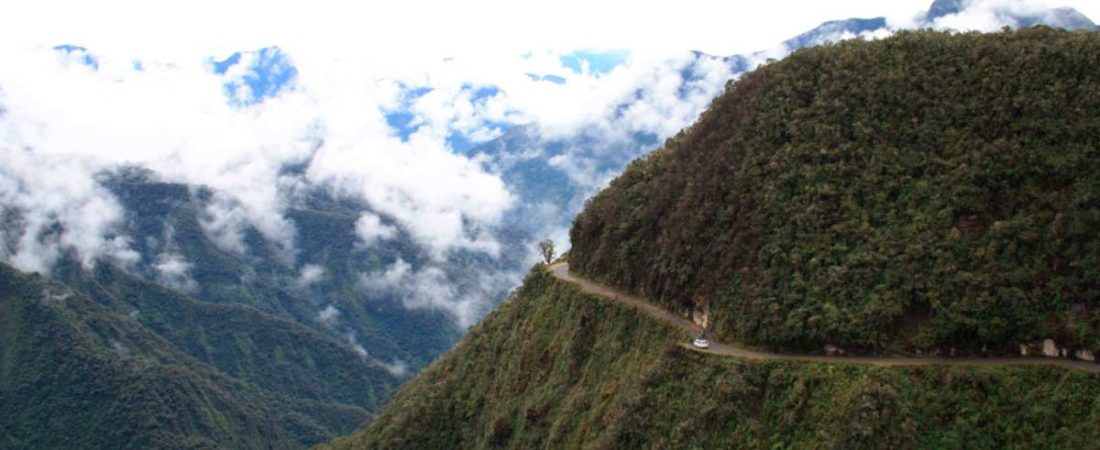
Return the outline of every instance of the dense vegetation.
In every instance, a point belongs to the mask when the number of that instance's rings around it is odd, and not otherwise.
[[[57,271],[70,287],[88,294],[98,302],[130,317],[190,356],[213,366],[229,376],[291,397],[356,406],[364,417],[379,406],[381,402],[399,383],[400,379],[359,355],[345,343],[293,321],[272,316],[249,306],[198,301],[153,283],[134,277],[103,263],[89,274],[77,268]]]
[[[3,344],[9,367],[19,367],[32,357],[39,361],[6,382],[23,390],[0,394],[0,448],[102,448],[186,446],[280,448],[306,446],[358,428],[405,377],[404,371],[417,371],[455,343],[461,332],[454,319],[441,310],[406,307],[400,292],[366,292],[361,283],[363,274],[381,271],[399,259],[419,269],[426,261],[425,251],[404,234],[365,247],[357,244],[356,221],[368,207],[318,191],[304,192],[287,213],[297,228],[295,261],[288,261],[255,229],[245,228],[246,251],[236,252],[218,245],[201,223],[215,193],[201,187],[158,181],[156,175],[141,168],[122,168],[99,176],[127,213],[119,232],[130,239],[141,260],[122,266],[117,261],[99,260],[94,268],[85,267],[70,254],[63,255],[48,276],[79,295],[79,308],[64,325],[80,328],[83,320],[109,321],[124,318],[127,329],[150,340],[153,350],[124,347],[126,352],[165,352],[172,373],[151,371],[141,364],[111,364],[64,345],[65,335],[36,335],[36,342],[18,334],[39,327],[43,311],[0,316],[12,340]],[[479,272],[514,263],[506,257],[498,259],[456,252],[452,259],[470,279],[452,278],[457,284],[477,285]],[[156,265],[172,254],[187,266],[181,281],[163,279]],[[110,412],[80,407],[102,396],[102,390],[127,401],[126,406],[108,405]],[[301,265],[323,267],[322,276],[307,286],[300,285]],[[36,291],[9,293],[11,302],[34,304]],[[19,226],[18,214],[5,210],[3,227]],[[141,428],[143,416],[156,417],[156,427]],[[117,435],[106,429],[112,421],[124,421]],[[330,307],[339,312],[325,320],[319,313]],[[150,402],[133,402],[134,396],[156,396]],[[35,382],[45,374],[61,377],[49,382]],[[196,422],[194,415],[210,418],[217,423]],[[243,392],[225,398],[232,385]],[[0,234],[17,237],[18,233],[2,228]],[[35,347],[44,353],[36,356],[26,353]],[[194,414],[159,413],[176,409]],[[148,390],[163,385],[164,394]],[[233,419],[219,419],[222,410]]]
[[[0,263],[0,448],[298,448],[353,429],[367,417],[362,408],[282,395],[230,377],[180,351],[130,317],[117,314],[65,286],[36,275],[24,275]]]
[[[637,161],[587,204],[572,228],[571,269],[650,298],[675,311],[709,310],[717,335],[778,348],[820,350],[825,343],[867,352],[904,352],[933,349],[1001,353],[1017,351],[1018,344],[1051,337],[1067,348],[1100,349],[1100,158],[1100,33],[1035,28],[990,34],[906,32],[873,43],[857,40],[800,51],[733,81],[697,122],[648,156]]]
[[[440,311],[408,309],[396,296],[365,293],[360,284],[361,273],[382,270],[398,258],[416,266],[426,258],[409,237],[403,235],[373,245],[367,250],[356,244],[355,223],[366,206],[335,199],[321,191],[303,193],[301,201],[288,209],[287,218],[295,224],[296,264],[288,263],[275,246],[254,229],[245,229],[246,252],[240,255],[215,244],[200,223],[215,193],[200,187],[157,181],[154,174],[131,167],[105,177],[105,183],[128,213],[124,235],[131,236],[136,250],[142,254],[142,261],[134,271],[150,280],[159,281],[154,266],[162,253],[178,254],[182,260],[192,265],[189,274],[195,283],[188,295],[203,302],[247,305],[273,316],[291,320],[343,340],[350,334],[376,357],[406,361],[413,370],[422,367],[452,346],[461,335],[453,320]],[[300,265],[313,264],[324,269],[324,276],[306,288],[297,287]],[[340,311],[338,327],[329,326],[318,320],[318,312],[331,304]]]
[[[930,367],[889,368],[856,365],[761,362],[698,354],[675,345],[685,339],[679,332],[629,307],[579,293],[575,287],[555,280],[537,268],[515,295],[470,332],[464,341],[401,389],[363,433],[330,443],[321,448],[806,448],[1088,448],[1100,439],[1100,401],[1093,393],[1100,389],[1100,378],[1083,371],[1038,367]]]
[[[0,396],[0,448],[166,448],[170,447],[301,448],[352,431],[366,421],[403,379],[395,360],[415,371],[453,344],[459,334],[453,320],[441,312],[406,308],[397,297],[365,294],[359,284],[359,275],[402,256],[416,264],[408,238],[379,244],[367,251],[356,250],[354,228],[358,216],[354,207],[323,196],[309,196],[289,214],[302,230],[297,237],[298,260],[325,267],[324,276],[308,287],[298,285],[299,267],[280,259],[276,249],[255,230],[246,230],[249,249],[242,255],[217,246],[200,224],[211,193],[201,188],[155,181],[149,173],[135,168],[103,175],[105,185],[115,193],[127,212],[124,234],[130,237],[142,260],[126,267],[103,260],[88,269],[66,254],[49,275],[61,285],[26,277],[4,266],[0,289],[8,306],[0,316],[6,338],[2,348],[5,356],[4,389]],[[165,254],[174,254],[188,265],[188,284],[165,282],[155,267]],[[71,290],[73,299],[43,310],[38,303],[42,289]],[[106,337],[88,323],[123,329],[128,338]],[[339,309],[335,320],[321,321],[318,313],[329,305]],[[144,358],[111,358],[121,354],[155,357],[158,364],[148,364]]]

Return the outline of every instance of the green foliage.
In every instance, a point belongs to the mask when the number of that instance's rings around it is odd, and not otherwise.
[[[5,265],[0,265],[0,443],[6,448],[300,448],[354,428],[367,417],[362,408],[283,396],[235,379],[183,353],[127,316],[119,315],[64,286],[35,275],[24,275]]]
[[[379,271],[389,262],[400,258],[415,265],[421,252],[409,237],[404,235],[374,244],[366,252],[356,244],[355,222],[364,209],[362,205],[345,203],[315,192],[287,211],[287,218],[295,223],[296,262],[324,266],[324,277],[306,289],[298,287],[299,267],[287,263],[276,247],[251,228],[245,233],[248,250],[244,255],[224,250],[212,241],[199,224],[212,192],[199,187],[160,182],[141,178],[114,177],[106,183],[128,212],[126,234],[133,237],[135,249],[142,253],[144,266],[136,271],[146,279],[157,280],[158,272],[150,264],[156,262],[165,244],[190,264],[195,287],[188,295],[203,302],[250,306],[269,315],[294,321],[343,341],[348,332],[354,332],[358,342],[376,354],[403,360],[414,370],[422,367],[454,345],[461,333],[452,319],[440,311],[406,308],[399,297],[389,295],[365,294],[360,284],[361,273]],[[339,327],[328,326],[317,319],[319,310],[330,305],[341,311]]]
[[[1041,367],[924,367],[890,368],[859,365],[753,361],[699,354],[676,345],[689,337],[631,308],[580,293],[573,287],[538,272],[532,273],[515,295],[470,332],[461,344],[402,388],[363,433],[322,445],[322,449],[382,448],[435,449],[464,448],[838,448],[1088,448],[1100,439],[1100,400],[1094,394],[1100,387],[1100,377],[1081,371]]]
[[[88,293],[101,304],[115,305],[122,313],[132,313],[134,320],[191,356],[215,367],[229,376],[287,396],[356,407],[372,412],[380,405],[380,401],[398,385],[400,380],[377,365],[361,357],[350,347],[332,337],[293,321],[269,315],[249,306],[202,302],[150,282],[133,277],[108,265],[100,265],[91,273],[79,272],[65,276],[70,286]]]
[[[799,51],[784,60],[760,68],[731,83],[697,122],[647,157],[637,161],[586,205],[571,229],[571,268],[577,272],[647,297],[676,312],[708,307],[718,336],[772,347],[819,351],[826,343],[869,353],[958,348],[961,352],[1013,353],[1018,343],[1051,337],[1068,347],[1100,350],[1100,188],[1100,33],[1032,29],[991,34],[905,32],[876,42],[852,41]]]
[[[452,346],[460,334],[455,322],[443,312],[407,308],[396,295],[367,295],[360,286],[360,276],[400,257],[415,264],[418,250],[406,235],[371,246],[369,252],[355,248],[355,223],[363,208],[317,194],[299,202],[287,213],[297,226],[296,261],[324,266],[324,277],[306,286],[299,282],[300,268],[288,262],[281,250],[253,229],[246,230],[247,253],[232,252],[215,243],[199,224],[213,193],[201,187],[159,182],[141,169],[121,169],[117,174],[103,174],[103,181],[127,211],[121,234],[131,237],[134,250],[142,254],[140,261],[122,268],[103,260],[88,270],[70,255],[64,255],[49,275],[80,295],[78,301],[57,304],[65,314],[48,323],[74,328],[73,335],[84,339],[87,321],[123,321],[127,330],[145,337],[141,345],[120,344],[127,353],[157,352],[168,369],[93,359],[71,347],[49,342],[24,345],[45,312],[2,317],[12,350],[4,352],[5,373],[19,372],[15,380],[33,380],[58,371],[59,380],[0,397],[0,406],[10,411],[0,422],[0,448],[222,447],[239,448],[301,447],[350,432],[361,425],[402,380],[376,359],[362,357],[348,341],[350,336],[383,362],[399,360],[415,371]],[[84,407],[93,392],[126,393],[126,412],[112,414]],[[178,255],[188,266],[188,283],[163,278],[156,265],[167,254]],[[117,428],[133,436],[98,441],[108,420],[129,420]],[[8,297],[13,304],[33,303],[41,292],[33,290]],[[330,305],[340,311],[334,321],[321,321],[317,313]],[[115,341],[101,339],[90,347],[110,353]],[[0,280],[21,278],[9,267]],[[146,416],[157,417],[155,427],[142,427]],[[41,362],[21,372],[29,357]],[[65,308],[83,305],[78,314]]]
[[[540,253],[543,258],[544,263],[549,264],[554,260],[555,254],[554,244],[552,240],[548,239],[542,241],[538,243]]]

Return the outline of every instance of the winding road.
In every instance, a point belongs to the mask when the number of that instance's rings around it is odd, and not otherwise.
[[[751,350],[720,342],[709,336],[710,346],[706,349],[697,348],[685,342],[680,346],[702,353],[760,360],[775,360],[829,363],[855,363],[885,366],[951,365],[993,366],[991,365],[1041,365],[1083,370],[1100,374],[1100,364],[1077,360],[1037,357],[878,357],[856,356],[835,356],[785,353]],[[642,299],[578,276],[570,272],[567,262],[559,262],[549,266],[548,270],[558,279],[577,285],[583,292],[600,296],[635,307],[662,321],[677,327],[694,336],[701,333],[701,328],[690,320],[659,307]]]

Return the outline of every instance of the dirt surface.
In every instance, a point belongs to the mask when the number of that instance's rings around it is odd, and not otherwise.
[[[709,348],[705,349],[696,348],[686,341],[680,344],[684,348],[703,353],[753,359],[783,360],[828,363],[852,363],[885,366],[947,365],[1043,365],[1077,369],[1100,373],[1100,364],[1077,360],[1037,357],[893,357],[839,356],[781,353],[744,349],[709,337]],[[622,292],[613,288],[585,279],[571,273],[567,263],[560,262],[547,267],[556,278],[577,285],[583,292],[600,296],[636,307],[656,318],[684,330],[689,335],[687,339],[699,335],[702,331],[700,327],[688,319],[661,308],[640,298]]]

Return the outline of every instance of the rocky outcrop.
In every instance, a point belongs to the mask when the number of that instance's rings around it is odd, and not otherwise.
[[[1058,357],[1059,352],[1056,344],[1054,340],[1048,338],[1043,341],[1042,346],[1042,352],[1044,356],[1051,357]]]
[[[1023,343],[1019,345],[1020,353],[1021,356],[1038,355],[1054,358],[1068,358],[1091,362],[1096,362],[1096,358],[1094,352],[1088,349],[1078,349],[1061,346],[1052,338],[1048,338],[1041,341],[1034,341],[1030,343]]]

